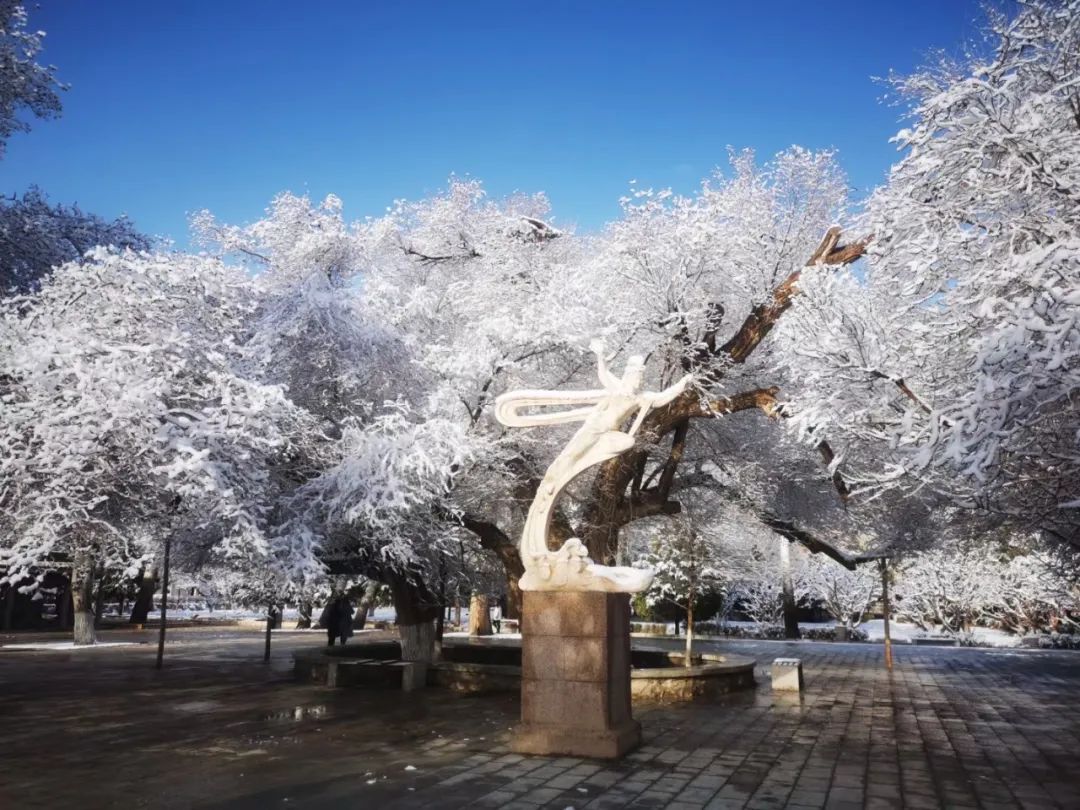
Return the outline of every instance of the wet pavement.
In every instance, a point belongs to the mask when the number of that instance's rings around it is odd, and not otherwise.
[[[162,673],[153,669],[154,644],[70,652],[0,651],[0,718],[4,732],[0,758],[0,808],[384,808],[500,807],[511,808],[723,808],[834,807],[931,808],[1080,807],[1080,700],[1080,653],[898,647],[892,675],[882,669],[880,645],[761,642],[706,642],[701,647],[757,658],[760,688],[715,702],[634,708],[646,735],[643,747],[618,763],[513,755],[506,748],[519,703],[515,694],[460,696],[444,691],[333,690],[292,681],[291,651],[324,643],[320,633],[275,633],[272,662],[262,664],[262,636],[253,630],[173,630]],[[765,665],[777,656],[803,659],[807,688],[802,699],[771,695]],[[108,641],[154,639],[150,631],[103,633]],[[0,644],[29,639],[0,636]]]

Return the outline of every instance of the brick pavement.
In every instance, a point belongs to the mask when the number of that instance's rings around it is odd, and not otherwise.
[[[643,747],[618,763],[520,756],[505,751],[518,704],[514,695],[462,697],[434,690],[415,695],[364,690],[326,690],[289,682],[283,645],[275,669],[257,665],[258,636],[240,642],[179,645],[171,654],[171,671],[159,676],[146,669],[151,653],[122,647],[67,656],[0,654],[0,710],[6,732],[0,774],[1,806],[159,807],[566,808],[601,810],[608,808],[931,808],[1080,807],[1080,779],[1074,763],[1080,736],[1080,657],[1078,653],[898,647],[892,675],[880,668],[881,646],[815,643],[719,642],[715,648],[754,657],[763,665],[776,656],[803,658],[808,689],[802,698],[772,695],[765,676],[757,692],[730,696],[722,702],[636,708],[646,736]]]
[[[393,807],[440,807],[459,800],[463,805],[514,808],[668,808],[929,808],[1080,807],[1080,782],[1074,764],[1080,730],[1080,712],[1075,699],[1080,659],[1066,654],[937,649],[898,649],[896,670],[890,675],[880,667],[881,647],[856,645],[724,643],[717,647],[755,656],[762,662],[791,653],[804,659],[808,690],[802,698],[772,695],[766,688],[719,704],[655,707],[637,712],[647,733],[645,745],[618,765],[477,754],[419,796],[399,800]]]

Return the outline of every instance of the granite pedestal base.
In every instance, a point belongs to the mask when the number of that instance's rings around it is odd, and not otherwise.
[[[526,591],[523,595],[521,721],[515,730],[511,747],[518,753],[618,759],[641,743],[641,729],[631,715],[630,678],[629,595],[595,592]]]

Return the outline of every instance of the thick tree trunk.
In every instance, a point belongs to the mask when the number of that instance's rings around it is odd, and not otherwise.
[[[495,553],[505,571],[507,587],[506,613],[504,618],[521,620],[522,596],[519,585],[519,579],[524,573],[524,567],[516,544],[495,524],[465,514],[461,524],[476,535],[482,547]],[[561,521],[558,525],[553,523],[552,535],[556,542],[561,542],[570,537],[570,528]],[[461,624],[459,614],[456,623]]]
[[[298,617],[296,629],[308,629],[311,627],[313,606],[311,600],[300,600],[298,603]]]
[[[158,578],[158,570],[156,565],[144,570],[140,579],[138,591],[133,604],[131,615],[129,620],[131,624],[146,624],[149,613],[153,606],[153,598]]]
[[[71,591],[74,620],[74,644],[81,646],[94,644],[96,640],[95,625],[95,617],[92,607],[94,572],[94,562],[86,552],[80,552],[75,555],[72,567],[71,582]]]
[[[777,538],[780,545],[780,553],[782,584],[782,602],[785,639],[798,639],[800,635],[796,604],[794,596],[791,567],[789,542],[783,538]]]
[[[435,646],[435,622],[439,609],[436,599],[420,578],[418,573],[411,571],[403,574],[388,570],[385,577],[390,587],[397,616],[397,624],[401,643],[403,660],[431,662],[434,658]]]
[[[470,597],[469,618],[469,636],[492,636],[492,627],[490,617],[490,605],[488,595],[475,593]]]
[[[380,584],[377,580],[368,580],[365,584],[363,592],[353,618],[353,629],[358,630],[364,629],[369,614],[374,604]]]
[[[455,626],[460,629],[462,622],[462,608],[459,596],[455,597],[453,609],[454,609],[454,617],[453,621]]]
[[[434,620],[422,623],[406,625],[398,624],[402,661],[419,661],[430,662],[434,660],[434,656],[436,636]]]

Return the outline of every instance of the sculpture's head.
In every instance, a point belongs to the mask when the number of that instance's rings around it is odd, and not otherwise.
[[[634,355],[628,358],[622,379],[624,386],[632,393],[636,393],[643,384],[643,380],[645,360],[643,356],[639,355]]]

